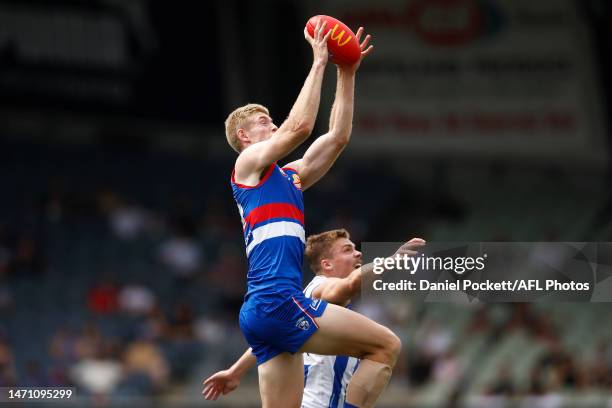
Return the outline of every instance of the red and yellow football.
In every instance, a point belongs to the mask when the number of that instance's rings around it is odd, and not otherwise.
[[[307,30],[311,37],[314,37],[314,30],[320,18],[327,22],[324,34],[331,30],[332,32],[327,43],[328,49],[331,55],[331,61],[339,65],[352,64],[359,60],[361,53],[360,45],[353,31],[340,21],[333,17],[325,15],[318,15],[310,18],[306,25]]]

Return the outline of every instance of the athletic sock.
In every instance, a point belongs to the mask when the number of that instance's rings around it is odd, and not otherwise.
[[[346,402],[345,401],[344,407],[347,408],[360,408],[356,406],[348,403]]]
[[[391,376],[392,368],[388,365],[366,359],[362,359],[360,363],[359,367],[351,379],[347,387],[346,396],[346,401],[351,405],[363,408],[373,408],[378,398],[386,386]]]

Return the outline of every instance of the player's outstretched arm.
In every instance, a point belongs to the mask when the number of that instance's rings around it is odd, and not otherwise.
[[[215,400],[221,395],[225,395],[235,390],[240,385],[240,380],[245,373],[256,364],[256,357],[252,354],[252,350],[250,347],[229,369],[220,371],[212,375],[203,382],[204,388],[202,392],[205,399],[210,400]]]
[[[372,50],[373,46],[368,46],[371,36],[367,35],[360,45],[362,51],[360,59],[354,64],[338,66],[337,81],[335,98],[330,117],[329,131],[315,140],[306,152],[303,158],[287,165],[287,166],[295,169],[299,174],[303,191],[311,186],[327,173],[340,154],[349,142],[352,128],[354,101],[355,74],[361,62]],[[364,31],[361,26],[356,34],[357,40],[360,41]]]
[[[372,263],[361,266],[352,272],[345,278],[326,278],[318,287],[313,290],[312,297],[322,299],[330,303],[346,306],[354,296],[360,293],[363,282],[369,283],[375,275],[373,272],[374,267]],[[414,256],[418,254],[417,249],[426,245],[426,241],[420,238],[414,238],[400,246],[396,252],[391,256],[401,255]]]
[[[249,146],[239,155],[236,164],[236,173],[238,177],[243,179],[254,173],[258,174],[272,163],[280,160],[296,148],[309,137],[313,130],[320,103],[321,89],[324,72],[328,59],[327,41],[331,33],[331,29],[325,34],[326,22],[320,20],[315,28],[314,38],[309,35],[306,29],[304,29],[304,36],[313,49],[313,63],[310,71],[298,96],[287,118],[269,139]]]

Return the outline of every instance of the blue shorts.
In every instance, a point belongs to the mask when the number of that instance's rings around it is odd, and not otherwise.
[[[318,328],[315,318],[321,316],[326,308],[327,304],[324,300],[307,298],[301,291],[280,302],[272,308],[266,307],[266,312],[253,298],[242,305],[239,321],[241,330],[257,359],[257,365],[262,364],[281,353],[285,352],[296,353],[309,338],[315,333]]]

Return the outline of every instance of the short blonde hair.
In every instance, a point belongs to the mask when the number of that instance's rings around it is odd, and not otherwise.
[[[346,229],[337,229],[335,230],[328,231],[318,234],[309,236],[306,243],[305,254],[311,269],[315,274],[319,274],[321,268],[320,264],[323,259],[330,257],[332,244],[339,239],[342,238],[350,239],[350,235]]]
[[[245,121],[254,113],[259,112],[269,115],[269,112],[267,108],[259,104],[247,104],[236,109],[229,114],[225,122],[225,129],[227,141],[236,152],[240,153],[242,149],[237,133],[239,129],[245,125]]]

